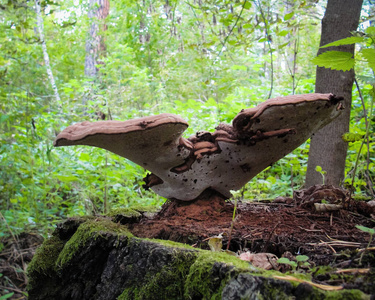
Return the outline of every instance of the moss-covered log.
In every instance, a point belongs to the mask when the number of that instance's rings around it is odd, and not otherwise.
[[[325,298],[340,299],[363,299],[367,296],[357,290],[347,290],[331,292],[323,291],[306,284],[293,283],[273,278],[276,273],[261,271],[231,255],[196,249],[183,244],[167,241],[142,239],[132,236],[123,225],[113,222],[111,218],[71,219],[59,225],[52,236],[38,250],[28,269],[29,281],[29,300],[42,299],[109,299],[266,299],[321,299]]]

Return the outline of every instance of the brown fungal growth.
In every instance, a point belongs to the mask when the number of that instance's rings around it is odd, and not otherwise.
[[[254,108],[242,110],[233,120],[233,126],[226,124],[220,124],[215,132],[201,131],[186,140],[181,136],[188,126],[187,122],[178,116],[170,114],[164,114],[125,121],[114,121],[84,122],[70,126],[60,133],[55,140],[54,146],[85,145],[103,148],[125,157],[149,170],[153,173],[147,176],[145,187],[150,188],[163,197],[187,201],[194,200],[207,189],[213,190],[227,197],[231,196],[230,191],[239,189],[258,173],[296,148],[309,138],[313,133],[327,124],[339,115],[341,107],[339,101],[343,100],[331,94],[308,94],[282,97],[267,100]]]

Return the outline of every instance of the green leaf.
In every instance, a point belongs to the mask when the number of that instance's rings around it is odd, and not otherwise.
[[[297,267],[297,263],[293,261],[290,261],[288,258],[282,257],[278,259],[277,262],[277,263],[281,264],[285,264],[289,265],[293,267]]]
[[[290,32],[287,30],[283,30],[279,32],[276,34],[279,36],[285,36]]]
[[[318,172],[321,172],[322,171],[322,167],[320,166],[316,166],[315,170]]]
[[[292,18],[294,14],[294,12],[291,12],[287,14],[284,16],[284,21],[286,21]]]
[[[359,53],[361,53],[368,63],[371,68],[375,71],[375,49],[364,49]]]
[[[351,36],[353,37],[349,37],[335,41],[320,47],[321,48],[325,48],[333,46],[348,45],[354,44],[356,43],[360,43],[365,41],[365,37]]]
[[[278,259],[277,262],[280,263],[286,264],[290,264],[291,261],[287,258],[286,257],[282,257]]]
[[[297,255],[296,258],[297,261],[300,262],[304,262],[308,260],[309,258],[308,256],[304,255]]]
[[[86,153],[81,153],[79,157],[80,157],[80,160],[84,161],[88,161],[92,159],[90,155]]]
[[[334,70],[338,70],[347,71],[353,68],[355,64],[355,60],[352,58],[352,54],[347,52],[337,51],[328,51],[321,54],[312,60],[312,61],[320,67],[330,68]]]
[[[8,118],[9,120],[9,115],[4,114],[0,116],[0,123],[2,123],[6,121]]]
[[[0,300],[8,299],[9,298],[13,296],[14,294],[14,292],[12,292],[7,294],[6,294],[0,297]]]
[[[57,175],[57,177],[60,181],[65,182],[69,182],[78,180],[79,179],[75,176],[72,175],[68,176],[70,175],[66,176],[62,175]]]
[[[360,230],[364,232],[368,233],[372,235],[375,234],[375,229],[366,227],[365,226],[357,225],[355,227]]]
[[[245,66],[238,65],[235,65],[231,66],[231,69],[234,70],[241,70],[246,71],[247,69],[247,67]]]
[[[245,24],[241,27],[244,29],[252,28],[254,25],[250,24]]]
[[[375,36],[375,27],[371,26],[373,27],[369,27],[365,30],[366,34],[372,37]]]
[[[248,0],[247,0],[244,5],[243,7],[246,9],[250,9],[252,6],[251,2]]]
[[[287,43],[284,43],[278,46],[278,49],[282,49],[283,48],[289,44],[289,42],[285,42]]]
[[[348,133],[344,133],[342,136],[343,141],[348,142],[354,142],[362,140],[363,136],[363,135],[356,133],[352,133],[346,132]]]

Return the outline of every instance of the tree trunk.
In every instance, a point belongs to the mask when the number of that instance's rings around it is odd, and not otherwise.
[[[322,183],[322,176],[314,170],[319,164],[326,173],[325,178],[325,184],[330,184],[338,186],[344,178],[345,164],[347,148],[347,143],[342,140],[342,135],[349,130],[350,113],[352,94],[352,89],[354,78],[354,69],[344,72],[318,67],[316,73],[316,86],[315,91],[318,93],[333,93],[339,96],[343,96],[345,109],[339,117],[328,125],[320,130],[312,136],[311,140],[305,187]],[[351,36],[350,32],[357,29],[363,0],[328,0],[325,14],[322,20],[322,26],[320,46],[324,45],[337,40]],[[318,55],[329,50],[346,51],[354,54],[354,45],[344,45],[344,46],[324,48],[318,51]]]
[[[57,101],[59,103],[61,102],[60,97],[58,91],[53,74],[50,64],[50,62],[44,35],[44,30],[43,21],[41,13],[40,2],[39,0],[35,0],[36,15],[37,19],[37,23],[40,39],[42,43],[43,54],[46,67],[48,76]]]
[[[100,26],[100,21],[105,19],[109,13],[109,0],[90,0],[90,6],[89,10],[88,15],[92,22],[90,28],[89,32],[89,36],[86,42],[86,47],[85,70],[85,75],[91,77],[95,77],[98,71],[96,65],[100,62],[98,61],[100,54],[104,53],[106,49],[104,42],[104,38],[100,34],[100,30],[104,31],[108,28],[105,24],[101,29]]]

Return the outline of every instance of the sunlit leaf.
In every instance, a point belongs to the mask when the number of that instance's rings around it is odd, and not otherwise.
[[[294,12],[291,12],[287,14],[284,16],[284,21],[290,20],[294,15]]]
[[[353,69],[355,64],[355,61],[352,54],[348,52],[336,51],[328,51],[321,54],[312,60],[312,62],[316,64],[320,67],[331,68],[329,69],[347,71]]]
[[[279,32],[276,34],[279,36],[285,36],[291,31],[286,30],[283,30]]]
[[[247,69],[247,67],[242,65],[234,65],[230,67],[232,68],[230,69],[235,70],[241,70],[246,71]]]
[[[251,2],[248,0],[247,0],[245,4],[244,5],[245,10],[246,9],[250,9],[252,6]]]
[[[365,37],[351,36],[353,37],[349,37],[342,39],[338,40],[334,42],[321,46],[321,48],[325,48],[333,46],[347,45],[364,42],[365,41]]]
[[[75,176],[71,175],[65,175],[67,176],[61,175],[57,175],[57,177],[60,181],[65,182],[69,182],[78,180],[79,179]]]
[[[344,140],[342,141],[349,142],[354,142],[359,141],[363,139],[363,135],[356,133],[348,133],[350,132],[343,134],[342,139]]]

